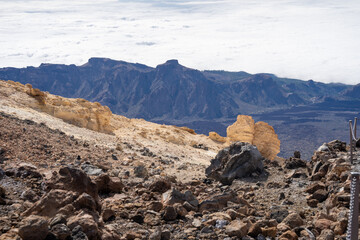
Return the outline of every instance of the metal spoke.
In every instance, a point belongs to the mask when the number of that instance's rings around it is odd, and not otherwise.
[[[350,131],[349,154],[350,154],[349,158],[353,168],[353,172],[351,172],[351,183],[350,190],[351,190],[349,215],[347,231],[346,240],[358,240],[359,222],[358,218],[359,216],[359,188],[360,190],[359,179],[360,173],[357,166],[357,155],[356,158],[356,162],[354,165],[354,156],[353,151],[356,151],[357,133],[356,134],[357,128],[357,118],[354,119],[354,125],[350,119],[349,123]]]

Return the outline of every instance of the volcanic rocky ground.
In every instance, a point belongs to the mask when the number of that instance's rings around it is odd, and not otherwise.
[[[0,194],[0,239],[316,239],[345,239],[349,202],[349,172],[350,168],[344,143],[335,141],[314,154],[311,162],[305,162],[297,156],[286,160],[263,161],[264,167],[263,172],[255,172],[246,177],[234,180],[231,185],[224,185],[214,179],[205,178],[205,169],[210,163],[194,165],[183,160],[185,156],[172,156],[155,154],[145,146],[138,146],[125,142],[110,147],[92,139],[72,136],[56,128],[49,128],[46,124],[27,119],[20,119],[13,114],[0,112]],[[193,150],[207,152],[206,146],[201,145]],[[181,178],[180,170],[188,173],[187,178]]]
[[[112,114],[106,107],[80,99],[65,99],[17,83],[0,81],[0,239],[48,240],[117,239],[268,239],[345,239],[349,211],[351,166],[349,162],[346,143],[336,140],[322,146],[313,154],[310,163],[301,159],[301,153],[297,152],[289,159],[275,158],[271,160],[263,158],[259,151],[267,145],[261,139],[262,135],[270,140],[267,150],[276,148],[277,144],[270,145],[275,133],[267,135],[272,128],[264,123],[258,125],[268,131],[258,131],[258,148],[238,141],[230,144],[214,141],[209,137],[195,133],[191,129],[157,124],[138,119],[130,119]]]

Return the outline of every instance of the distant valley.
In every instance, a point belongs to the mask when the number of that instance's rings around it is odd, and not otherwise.
[[[38,67],[16,68],[0,68],[0,79],[17,81],[24,84],[29,83],[40,90],[67,97],[82,98],[109,106],[114,113],[134,118],[143,118],[149,121],[192,127],[198,133],[208,134],[209,131],[216,131],[223,136],[227,126],[235,121],[237,114],[252,115],[256,121],[265,121],[274,126],[275,130],[281,141],[281,151],[280,156],[287,157],[297,150],[301,151],[304,159],[308,159],[316,148],[324,142],[337,138],[346,141],[348,137],[348,120],[358,116],[360,109],[360,85],[353,86],[335,83],[328,84],[312,81],[305,81],[294,79],[280,78],[272,74],[263,73],[259,74],[251,74],[243,72],[209,71],[200,71],[182,66],[175,60],[170,60],[154,68],[142,64],[119,61],[103,58],[91,58],[87,63],[81,66],[54,64],[43,64]]]

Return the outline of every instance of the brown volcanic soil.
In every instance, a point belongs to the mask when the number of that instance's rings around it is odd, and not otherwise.
[[[303,169],[297,169],[302,177],[289,177],[294,171],[282,167],[282,162],[274,161],[265,161],[266,173],[241,180],[235,180],[231,186],[225,186],[219,183],[207,180],[204,176],[205,165],[183,161],[181,156],[159,156],[145,149],[144,143],[137,145],[119,141],[119,145],[112,147],[98,144],[92,140],[82,140],[66,134],[60,130],[54,130],[43,124],[28,120],[22,120],[1,112],[0,117],[0,153],[1,168],[9,175],[0,180],[0,184],[5,190],[5,205],[0,205],[0,231],[6,239],[10,236],[14,236],[14,230],[21,226],[20,222],[23,218],[21,213],[33,205],[31,201],[23,199],[22,193],[31,189],[34,193],[32,197],[35,201],[45,194],[45,182],[50,179],[54,172],[62,167],[71,165],[77,168],[82,169],[89,164],[109,175],[119,177],[125,185],[122,194],[110,194],[100,195],[102,206],[110,206],[116,215],[105,224],[111,226],[122,239],[149,239],[150,234],[157,231],[159,226],[163,232],[170,232],[172,239],[238,239],[227,235],[225,228],[216,227],[216,221],[236,213],[236,218],[253,225],[260,222],[265,229],[270,228],[274,223],[275,214],[280,211],[291,213],[298,213],[303,219],[305,227],[292,230],[298,233],[301,239],[310,239],[300,231],[306,227],[316,233],[314,223],[319,213],[326,214],[325,203],[319,203],[316,208],[312,208],[307,205],[305,189],[311,182],[306,176],[309,170]],[[227,207],[223,207],[218,210],[206,210],[202,212],[191,211],[184,217],[169,221],[159,217],[163,212],[153,214],[149,208],[152,203],[161,201],[161,193],[153,192],[148,187],[159,177],[167,178],[171,186],[181,191],[190,190],[200,202],[215,196],[232,192],[237,196],[237,203],[228,202]],[[147,170],[149,178],[139,178],[134,175],[134,168],[142,164]],[[148,211],[155,216],[152,222],[143,223],[135,217],[139,215],[145,216]],[[180,171],[184,172],[193,177],[184,182],[172,177],[172,172],[182,175]],[[21,167],[35,165],[34,172],[21,173]],[[285,231],[277,229],[277,239]],[[207,152],[201,148],[195,150]],[[203,174],[197,176],[198,171]],[[214,216],[212,212],[219,214]]]
[[[69,136],[59,130],[52,130],[45,125],[36,123],[30,120],[22,120],[0,112],[0,148],[2,153],[0,157],[1,168],[10,171],[19,167],[31,165],[36,166],[40,173],[46,178],[51,176],[52,172],[57,170],[62,166],[69,164],[73,164],[74,166],[78,166],[82,163],[87,162],[100,166],[105,170],[110,168],[107,163],[106,158],[112,155],[103,147],[99,146],[89,145],[86,141],[76,140],[73,136]],[[9,230],[10,226],[18,226],[21,216],[15,211],[17,206],[22,206],[19,210],[23,211],[30,204],[24,204],[20,197],[23,192],[28,189],[32,189],[36,194],[38,198],[44,194],[42,183],[42,179],[36,178],[31,178],[17,176],[13,178],[5,178],[0,180],[0,184],[5,188],[6,193],[6,205],[0,207],[2,219],[5,215],[11,217],[11,225],[8,225],[10,221],[0,225],[1,232],[5,232]]]
[[[111,158],[111,153],[107,152],[105,148],[101,146],[96,146],[85,141],[75,139],[73,136],[69,136],[57,129],[55,130],[51,129],[44,124],[38,124],[31,120],[22,120],[0,112],[1,131],[0,134],[1,137],[0,142],[2,147],[5,151],[4,157],[10,159],[6,162],[7,166],[13,164],[15,165],[21,163],[26,162],[50,171],[55,168],[67,164],[77,164],[87,161],[96,164],[101,162],[101,165],[106,165],[107,161],[107,158]]]

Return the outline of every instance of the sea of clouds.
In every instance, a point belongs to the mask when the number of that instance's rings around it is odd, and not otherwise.
[[[104,57],[155,66],[169,59],[178,59],[182,65],[202,70],[207,69],[238,71],[246,71],[251,73],[268,72],[280,76],[327,82],[339,82],[355,84],[360,82],[360,1],[356,0],[243,0],[192,0],[156,0],[143,1],[101,0],[0,0],[0,67],[10,67],[37,66],[42,63],[58,63],[82,65],[91,57]]]

